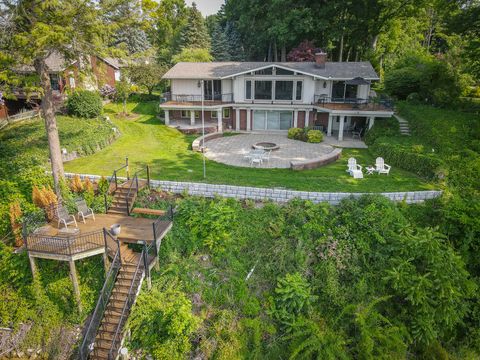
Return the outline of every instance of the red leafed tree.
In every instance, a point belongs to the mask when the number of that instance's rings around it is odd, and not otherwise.
[[[321,49],[317,48],[312,41],[305,40],[300,43],[297,47],[292,49],[287,55],[287,61],[298,62],[311,62],[315,60],[315,53],[321,51]]]

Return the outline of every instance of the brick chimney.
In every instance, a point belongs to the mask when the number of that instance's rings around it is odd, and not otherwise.
[[[321,51],[315,53],[315,66],[318,68],[325,68],[326,58],[327,60],[327,55],[325,52]]]

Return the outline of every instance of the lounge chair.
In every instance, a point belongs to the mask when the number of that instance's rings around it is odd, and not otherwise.
[[[62,222],[68,230],[68,224],[75,224],[75,227],[78,227],[75,217],[75,216],[69,214],[67,210],[63,205],[59,204],[56,209],[56,215],[58,219],[58,227],[59,229]]]
[[[85,222],[85,218],[90,217],[92,217],[95,222],[95,216],[92,208],[88,207],[85,200],[83,199],[78,199],[80,200],[76,200],[76,205],[78,210],[78,214],[77,215],[80,221],[80,215],[81,217],[84,224]]]
[[[391,168],[391,166],[386,164],[385,163],[383,158],[382,157],[378,157],[376,160],[375,167],[375,171],[379,173],[380,174],[386,174],[388,175]]]
[[[348,168],[346,171],[355,178],[363,178],[362,166],[358,164],[357,163],[355,158],[349,158],[348,161]]]
[[[358,130],[354,129],[352,132],[352,139],[355,139],[355,137],[358,137],[359,140],[361,140],[361,137],[363,133],[364,129],[362,128]]]

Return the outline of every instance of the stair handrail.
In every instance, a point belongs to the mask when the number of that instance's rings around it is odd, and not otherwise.
[[[108,355],[108,360],[113,360],[117,357],[113,355],[118,350],[116,345],[117,341],[121,342],[121,338],[120,338],[124,320],[126,317],[127,310],[133,305],[133,300],[134,302],[137,289],[133,294],[134,287],[138,274],[140,270],[140,265],[143,263],[145,248],[140,255],[133,278],[132,279],[122,311],[119,321],[117,325],[114,337],[112,339],[111,346]]]
[[[91,317],[81,345],[79,349],[79,358],[82,360],[86,360],[89,354],[93,349],[92,345],[94,344],[95,338],[109,300],[121,265],[120,258],[120,250],[118,247],[108,272],[107,274],[94,311],[92,317]],[[112,286],[106,286],[110,284]],[[113,279],[113,281],[109,280]]]
[[[129,198],[135,184],[135,195],[136,193],[137,195],[139,186],[138,185],[138,173],[137,171],[134,175],[134,177],[132,178],[130,186],[127,193],[125,201],[126,201],[126,208],[128,217],[130,215],[131,207],[132,206],[134,205],[133,201],[132,204],[129,204]]]

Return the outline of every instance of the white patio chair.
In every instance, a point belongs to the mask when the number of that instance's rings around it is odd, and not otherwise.
[[[69,214],[65,207],[63,205],[59,204],[56,210],[56,214],[58,219],[58,223],[57,227],[60,228],[60,225],[63,223],[68,230],[68,224],[75,224],[75,227],[78,227],[75,217],[75,216]]]
[[[356,159],[352,157],[348,159],[348,163],[347,165],[348,167],[346,171],[355,178],[363,178],[362,166],[358,164],[357,165]]]
[[[92,217],[95,222],[95,217],[93,209],[87,206],[86,201],[83,199],[78,199],[80,200],[76,200],[76,204],[78,212],[77,217],[78,215],[79,221],[81,216],[83,223],[86,223],[84,218],[91,217]]]
[[[380,174],[386,174],[388,175],[391,168],[391,166],[386,164],[385,163],[383,158],[382,157],[378,157],[377,159],[376,157],[375,170],[375,171],[379,173]]]
[[[250,165],[253,166],[257,164],[257,165],[261,165],[263,163],[262,156],[261,154],[254,154],[251,159],[250,161]]]
[[[270,154],[271,154],[271,150],[269,151],[265,151],[261,156],[262,163],[264,161],[269,162]]]

